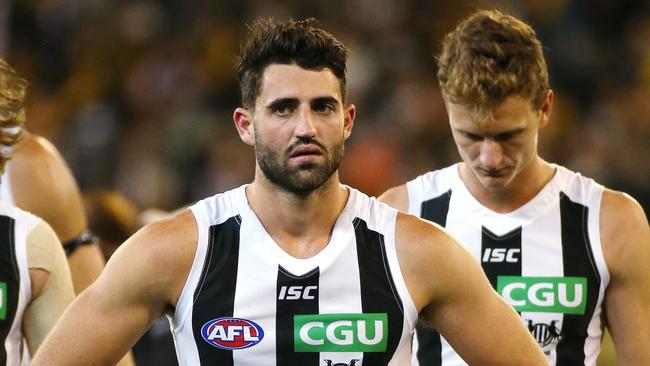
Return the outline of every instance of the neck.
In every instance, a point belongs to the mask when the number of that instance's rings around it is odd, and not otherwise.
[[[489,188],[482,185],[475,175],[465,163],[461,163],[459,171],[462,180],[469,191],[482,205],[498,213],[509,213],[519,208],[534,198],[552,178],[555,174],[555,170],[550,164],[537,156],[529,165],[512,179],[506,186],[502,187]]]
[[[281,189],[262,176],[256,174],[256,180],[246,188],[246,193],[250,206],[268,233],[285,252],[297,258],[308,258],[318,253],[328,244],[334,224],[345,206],[349,193],[347,189],[340,184],[336,171],[325,184],[309,194],[303,195],[298,195]]]

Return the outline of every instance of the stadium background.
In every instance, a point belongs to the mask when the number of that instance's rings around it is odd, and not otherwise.
[[[545,159],[566,165],[611,187],[631,193],[649,212],[650,199],[650,2],[641,0],[454,1],[382,0],[279,1],[275,0],[177,0],[140,1],[118,0],[1,0],[0,5],[0,54],[31,82],[27,105],[29,130],[47,137],[61,149],[84,193],[100,188],[121,192],[139,211],[153,207],[170,210],[252,180],[254,163],[253,150],[239,141],[230,116],[240,100],[232,64],[246,25],[259,16],[271,16],[278,19],[314,17],[351,49],[348,71],[349,101],[358,106],[356,125],[341,170],[342,181],[373,195],[427,171],[459,160],[450,135],[444,107],[436,81],[433,56],[438,50],[442,37],[463,16],[476,9],[497,6],[517,14],[533,25],[544,45],[556,101],[550,125],[542,132],[540,150]]]

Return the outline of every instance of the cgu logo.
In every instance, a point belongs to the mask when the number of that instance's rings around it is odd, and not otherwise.
[[[520,248],[486,248],[483,254],[482,261],[484,263],[490,263],[488,262],[497,263],[506,262],[511,263],[515,263],[519,262],[521,250]]]
[[[584,314],[586,305],[587,285],[587,281],[585,277],[533,277],[499,276],[497,280],[497,292],[518,311],[541,312],[561,313],[570,314]]]
[[[241,349],[252,347],[258,343],[263,339],[264,335],[263,329],[259,325],[252,321],[240,318],[224,317],[208,321],[201,329],[201,334],[205,341],[215,347],[228,350]]]
[[[311,300],[315,299],[315,295],[311,292],[317,290],[318,286],[283,286],[280,288],[280,292],[278,296],[278,300],[299,300],[297,299]]]
[[[7,308],[6,302],[7,292],[7,284],[3,282],[0,282],[0,320],[4,320],[6,318]]]
[[[296,352],[385,352],[387,343],[388,322],[386,313],[376,313],[360,314],[326,314],[304,315],[294,315],[294,343]]]

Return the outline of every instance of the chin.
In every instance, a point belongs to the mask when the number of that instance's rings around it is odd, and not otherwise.
[[[510,181],[511,181],[509,176],[505,177],[482,177],[479,179],[483,187],[487,188],[488,189],[494,189],[496,190],[505,188],[509,185]]]

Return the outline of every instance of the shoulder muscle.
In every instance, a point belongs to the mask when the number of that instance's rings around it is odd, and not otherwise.
[[[86,226],[86,221],[79,189],[69,168],[55,147],[44,138],[32,135],[28,135],[21,143],[12,157],[10,173],[10,179],[16,205],[41,217],[49,223],[62,241],[70,240],[80,233]]]
[[[601,202],[600,223],[601,241],[605,257],[609,270],[614,274],[621,270],[625,269],[625,258],[631,258],[650,251],[648,247],[650,238],[650,230],[646,216],[640,204],[630,196],[621,192],[606,189],[603,193]]]
[[[451,287],[444,285],[451,282],[458,269],[467,264],[475,266],[473,259],[467,251],[451,236],[442,228],[436,224],[407,214],[399,213],[396,232],[397,249],[409,289],[419,310],[438,298],[445,296],[446,289]],[[484,278],[481,272],[476,274]]]
[[[174,306],[180,294],[192,264],[196,249],[196,244],[198,235],[196,222],[192,212],[188,210],[175,217],[151,223],[140,230],[129,239],[116,251],[107,264],[106,268],[98,280],[107,289],[113,287],[114,282],[127,285],[137,292],[147,289],[154,290],[150,294],[155,302],[162,300],[166,304],[157,303],[162,306]],[[133,286],[129,285],[133,281]]]
[[[389,189],[380,196],[379,196],[378,200],[387,204],[399,210],[404,212],[408,212],[409,208],[409,203],[408,190],[406,184],[404,184],[399,186],[393,187]]]

